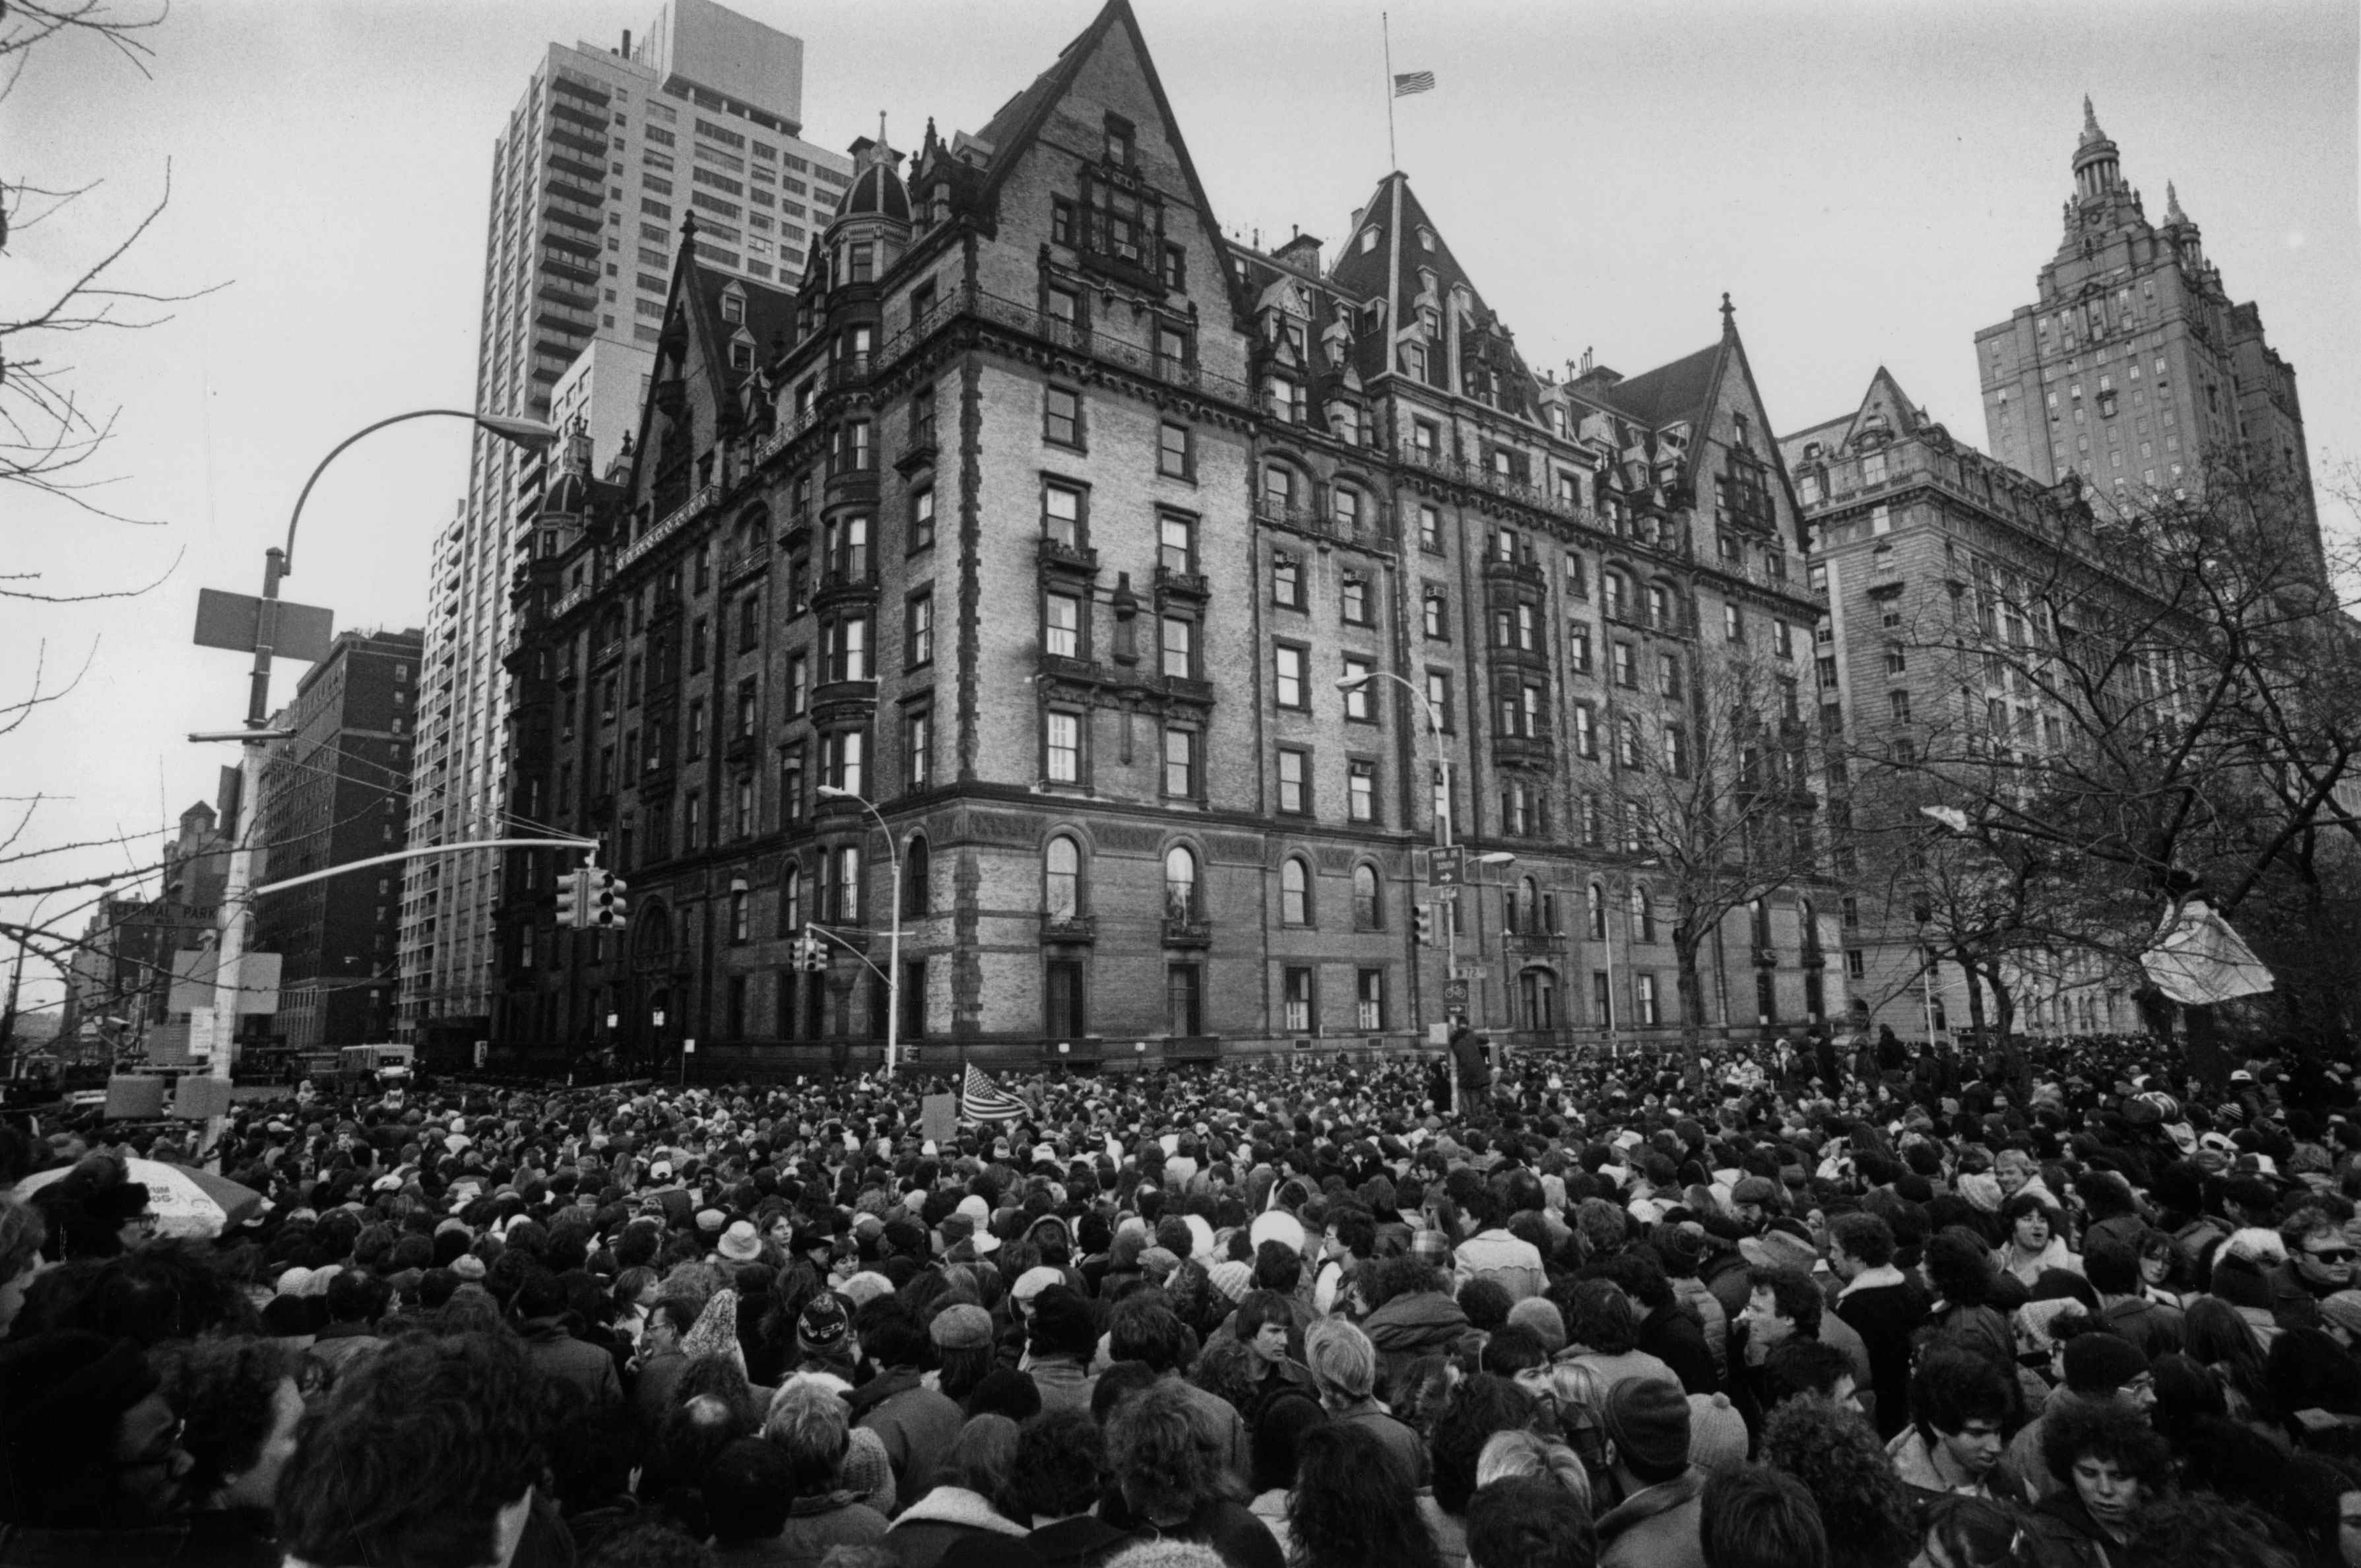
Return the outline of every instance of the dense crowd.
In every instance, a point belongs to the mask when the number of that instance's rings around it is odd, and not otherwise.
[[[1494,1068],[1466,1045],[1435,1067],[1342,1063],[1011,1082],[1028,1113],[928,1140],[920,1083],[844,1078],[773,1088],[435,1089],[240,1104],[219,1149],[223,1172],[268,1200],[215,1235],[164,1234],[129,1159],[187,1163],[198,1153],[167,1129],[118,1138],[103,1122],[0,1129],[0,1564],[291,1564],[297,1568],[2361,1568],[2361,1291],[2354,1288],[2361,1144],[2351,1069],[2292,1053],[2250,1060],[2211,1092],[2177,1075],[2177,1054],[2142,1036],[1963,1053],[1806,1040],[1621,1060],[1538,1058]]]

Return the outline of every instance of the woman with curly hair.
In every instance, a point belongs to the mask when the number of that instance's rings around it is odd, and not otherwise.
[[[2121,1568],[2142,1560],[2144,1553],[2129,1552],[2140,1510],[2160,1500],[2171,1482],[2171,1456],[2167,1444],[2130,1406],[2079,1400],[2048,1412],[2042,1421],[2043,1460],[2061,1486],[2031,1515],[2021,1556],[2031,1568]]]
[[[1934,1500],[1922,1516],[1920,1561],[1934,1568],[2011,1568],[2022,1528],[2016,1512],[2004,1504],[1982,1497],[1955,1494]]]
[[[1443,1568],[1443,1559],[1418,1510],[1416,1495],[1400,1485],[1377,1438],[1348,1424],[1326,1423],[1309,1428],[1299,1441],[1297,1481],[1288,1505],[1290,1568]]]
[[[1109,1413],[1106,1429],[1109,1464],[1115,1493],[1101,1508],[1101,1518],[1144,1539],[1196,1542],[1212,1547],[1230,1568],[1285,1568],[1285,1559],[1268,1527],[1228,1494],[1230,1485],[1212,1445],[1204,1441],[1196,1405],[1186,1392],[1169,1382],[1159,1382],[1122,1401]]]
[[[1761,1439],[1761,1460],[1801,1481],[1817,1502],[1828,1540],[1829,1568],[1903,1568],[1918,1552],[1915,1512],[1909,1491],[1897,1475],[1875,1433],[1857,1412],[1815,1394],[1788,1398],[1765,1418]]]

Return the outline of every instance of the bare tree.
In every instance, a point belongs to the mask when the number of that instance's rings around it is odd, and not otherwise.
[[[120,279],[120,266],[170,202],[170,161],[156,199],[119,238],[80,259],[56,265],[65,280],[34,299],[0,309],[0,480],[59,498],[89,513],[117,521],[135,521],[104,504],[95,493],[113,478],[93,467],[114,433],[120,409],[93,402],[75,386],[73,366],[56,357],[71,338],[98,330],[142,330],[170,318],[164,308],[203,296],[211,287],[171,292],[127,285]],[[102,0],[9,0],[0,7],[0,103],[15,92],[34,52],[85,41],[111,49],[144,76],[152,52],[143,35],[161,24],[167,10],[162,0],[148,14],[128,15]],[[50,183],[0,169],[0,252],[4,252],[96,190],[96,183]],[[36,600],[49,598],[17,576],[0,587],[0,597]]]
[[[2317,853],[2317,829],[2361,835],[2361,824],[2338,802],[2361,766],[2361,638],[2337,601],[2301,476],[2260,474],[2219,457],[2179,489],[2143,497],[2136,507],[2058,506],[2048,538],[1993,535],[1948,567],[1948,591],[1892,639],[1915,671],[1933,671],[1942,697],[1908,727],[1851,748],[1847,766],[1861,776],[1862,843],[1884,861],[1872,873],[1921,902],[1956,907],[1952,959],[1988,981],[2062,949],[2081,948],[2099,965],[2125,971],[2152,947],[2172,901],[2199,892],[2225,917],[2291,889],[2281,870]],[[1930,804],[1956,815],[1960,842],[1931,854],[1916,812]]]
[[[1702,957],[1727,918],[1776,892],[1821,883],[1820,842],[1816,828],[1817,758],[1794,680],[1757,660],[1734,652],[1696,671],[1679,717],[1652,716],[1627,706],[1609,715],[1619,846],[1648,869],[1651,883],[1669,894],[1684,1044],[1696,1045],[1706,1015]],[[1817,949],[1817,932],[1803,936],[1807,955]]]

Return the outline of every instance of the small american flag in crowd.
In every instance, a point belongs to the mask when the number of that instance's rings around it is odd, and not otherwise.
[[[1029,1113],[1029,1108],[1025,1102],[997,1086],[972,1063],[967,1065],[963,1083],[961,1114],[968,1119],[979,1121],[1008,1120]]]
[[[1416,71],[1406,73],[1398,73],[1393,76],[1394,97],[1405,96],[1433,90],[1436,84],[1434,73],[1431,71]]]

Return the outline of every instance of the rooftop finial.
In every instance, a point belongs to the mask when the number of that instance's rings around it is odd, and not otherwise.
[[[1734,308],[1729,291],[1723,291],[1719,310],[1723,319],[1725,334],[1734,333]]]
[[[2081,138],[2086,143],[2104,139],[2104,134],[2096,121],[2094,108],[2091,97],[2086,93],[2083,102],[2085,119]]]
[[[2177,192],[2172,182],[2168,181],[2168,208],[2165,221],[2169,225],[2178,225],[2189,222],[2178,201]]]

